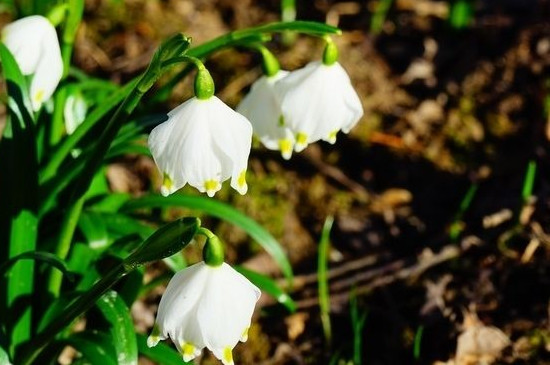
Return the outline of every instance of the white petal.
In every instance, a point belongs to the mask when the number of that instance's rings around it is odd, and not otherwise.
[[[197,313],[206,345],[220,360],[227,356],[227,348],[232,349],[242,337],[244,332],[249,326],[255,305],[260,295],[260,290],[239,273],[225,263],[217,268],[211,268],[207,287],[201,298]]]
[[[23,74],[27,75],[34,74],[30,87],[30,93],[33,109],[38,110],[44,101],[48,100],[54,92],[62,76],[63,70],[63,64],[57,34],[54,27],[45,17],[35,15],[20,19],[7,25],[2,32],[3,41],[13,55]]]
[[[60,53],[45,51],[38,64],[30,85],[30,93],[32,105],[34,110],[38,110],[42,104],[52,96],[62,77],[63,71],[63,65]]]
[[[363,113],[360,101],[344,69],[337,63],[327,66],[319,62],[313,62],[301,69],[293,72],[275,84],[275,91],[281,103],[281,108],[288,127],[294,131],[296,140],[295,149],[298,153],[310,144],[321,139],[334,143],[337,132],[342,128],[346,133],[359,119]]]
[[[196,307],[204,291],[209,274],[205,264],[202,262],[191,266],[177,273],[170,281],[161,299],[159,306],[156,320],[161,334],[165,339],[168,335],[175,343],[181,343],[182,332],[181,327],[186,325],[190,318],[195,318]],[[194,344],[199,347],[202,345],[202,337],[196,338],[182,338],[185,340]],[[191,324],[196,326],[196,322]]]
[[[254,132],[259,138],[266,148],[273,150],[281,150],[281,140],[287,140],[285,147],[289,144],[293,145],[294,141],[290,130],[284,126],[284,120],[278,98],[274,91],[274,84],[289,74],[289,71],[279,71],[276,75],[269,77],[263,76],[253,83],[249,92],[237,107],[237,111],[247,117],[252,124]],[[289,159],[288,151],[288,147],[282,152],[284,157]]]

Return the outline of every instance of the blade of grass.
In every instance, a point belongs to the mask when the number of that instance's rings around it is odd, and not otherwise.
[[[320,313],[324,336],[327,344],[330,346],[332,341],[332,335],[330,317],[330,295],[328,285],[328,277],[327,273],[328,259],[328,254],[330,246],[330,233],[333,223],[333,217],[328,216],[326,219],[322,230],[321,237],[319,242],[318,263],[317,273],[318,277],[318,285],[319,299]]]
[[[350,294],[350,309],[351,323],[353,331],[353,365],[362,365],[362,360],[363,337],[362,335],[368,312],[366,311],[360,314],[359,311],[356,288],[354,287]]]
[[[416,333],[415,333],[413,349],[413,355],[415,360],[418,361],[420,360],[421,350],[421,343],[423,335],[424,330],[424,326],[420,325],[417,329]]]
[[[522,189],[522,201],[524,205],[528,202],[532,195],[535,179],[536,175],[537,165],[536,161],[530,160],[528,164],[526,171]]]

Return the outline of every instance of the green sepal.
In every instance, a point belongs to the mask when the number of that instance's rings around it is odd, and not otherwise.
[[[194,81],[194,89],[195,95],[198,99],[202,100],[206,100],[213,96],[215,92],[215,87],[214,82],[208,70],[204,67],[199,67]]]
[[[337,62],[339,54],[336,46],[330,37],[325,37],[326,45],[323,53],[322,60],[323,64],[328,66],[332,65]]]

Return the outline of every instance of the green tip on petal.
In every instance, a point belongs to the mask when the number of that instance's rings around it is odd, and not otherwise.
[[[153,347],[157,345],[159,343],[160,339],[160,331],[157,325],[158,324],[155,324],[150,335],[147,339],[147,346],[149,347]]]

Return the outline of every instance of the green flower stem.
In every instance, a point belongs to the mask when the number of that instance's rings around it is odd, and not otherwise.
[[[69,73],[73,49],[77,31],[81,21],[84,9],[84,0],[69,0],[67,8],[68,14],[63,30],[61,50],[63,65],[62,81],[66,79]],[[67,90],[63,88],[56,93],[54,100],[54,112],[51,126],[49,143],[51,147],[55,145],[61,140],[64,130],[63,111],[67,96]]]
[[[203,259],[207,265],[215,267],[222,265],[224,261],[224,249],[223,244],[219,238],[209,230],[201,226],[196,233],[201,234],[207,238],[206,242],[203,248]]]
[[[337,62],[339,55],[337,47],[334,43],[334,42],[329,36],[325,36],[324,39],[326,43],[326,45],[323,53],[322,60],[323,64],[328,66],[332,65]]]
[[[61,225],[61,230],[55,252],[57,257],[63,260],[67,257],[71,246],[73,236],[80,217],[85,199],[82,195],[75,203],[71,205],[63,218]],[[59,296],[63,275],[60,271],[51,269],[49,273],[48,280],[47,292],[55,298]]]

